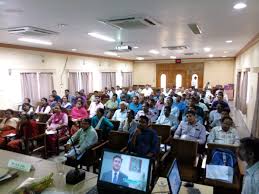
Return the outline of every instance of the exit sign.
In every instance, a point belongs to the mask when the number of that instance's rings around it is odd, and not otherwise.
[[[175,62],[176,63],[178,64],[181,63],[181,59],[176,59]]]

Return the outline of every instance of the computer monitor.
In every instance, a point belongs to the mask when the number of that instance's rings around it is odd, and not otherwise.
[[[181,179],[179,171],[178,165],[176,160],[174,160],[172,165],[169,171],[167,176],[167,180],[170,192],[170,194],[178,194],[181,187]]]
[[[109,150],[105,149],[103,152],[97,184],[98,193],[113,193],[111,194],[120,193],[133,193],[142,194],[151,193],[149,188],[151,177],[151,159],[149,158],[132,155]]]

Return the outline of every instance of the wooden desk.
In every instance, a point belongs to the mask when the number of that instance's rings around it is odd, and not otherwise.
[[[64,175],[60,175],[57,173],[56,162],[49,161],[39,158],[33,157],[12,152],[0,150],[0,166],[7,167],[9,159],[13,159],[29,163],[33,165],[35,169],[30,172],[25,172],[19,171],[17,177],[2,184],[0,182],[0,193],[8,193],[14,189],[19,185],[26,179],[29,177],[38,178],[49,175],[52,171],[54,174],[54,187],[47,189],[50,193],[56,191],[62,192],[65,194],[71,193],[84,194],[91,188],[96,185],[97,179],[97,175],[92,173],[86,172],[86,179],[76,185],[66,185],[65,180],[65,174],[70,170],[74,168],[65,165]]]
[[[167,184],[167,179],[162,177],[160,177],[157,182],[152,192],[153,193],[160,193],[162,194],[169,193],[169,188]],[[204,185],[196,184],[195,183],[193,188],[199,189],[200,193],[203,194],[213,194],[213,187]],[[179,193],[180,194],[189,194],[188,189],[187,187],[181,186]],[[185,183],[186,182],[182,182],[182,185]],[[161,185],[163,186],[160,186]]]

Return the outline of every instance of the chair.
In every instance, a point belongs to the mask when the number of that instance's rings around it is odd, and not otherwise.
[[[38,122],[45,123],[46,123],[51,116],[50,114],[37,114]]]
[[[120,125],[120,121],[110,120],[110,121],[113,125],[114,126],[113,129],[114,131],[118,131]]]
[[[171,150],[173,157],[177,159],[179,165],[180,171],[181,176],[183,180],[188,181],[195,182],[198,178],[198,164],[199,160],[198,147],[199,146],[197,141],[193,141],[180,139],[173,139],[172,142],[172,146]]]
[[[242,174],[241,174],[243,170],[241,161],[238,160],[238,164],[235,166],[234,170],[234,174],[233,183],[227,183],[222,181],[205,178],[204,182],[205,184],[213,186],[215,188],[215,192],[224,194],[225,193],[232,193],[230,194],[240,193],[241,189],[242,178]],[[232,150],[234,154],[235,153],[236,153],[238,146],[233,145],[219,144],[209,143],[208,146],[207,153],[208,153],[207,157],[206,164],[209,164],[211,159],[212,159],[212,150],[219,148]]]
[[[171,127],[166,125],[153,124],[152,123],[151,128],[157,132],[158,136],[161,136],[161,144],[164,144],[165,146],[165,151],[167,151],[167,144],[166,144],[168,139],[171,135]]]
[[[122,149],[126,147],[127,147],[129,138],[129,133],[125,132],[117,131],[111,131],[108,138],[107,143],[107,148],[114,150],[120,151]]]

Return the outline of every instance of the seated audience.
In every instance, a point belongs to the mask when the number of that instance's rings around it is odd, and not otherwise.
[[[171,127],[171,131],[173,132],[177,129],[178,125],[178,120],[174,115],[170,114],[171,112],[171,108],[170,106],[166,106],[164,109],[164,114],[160,115],[156,122],[156,124],[165,125],[167,125]]]
[[[136,95],[135,92],[132,87],[130,87],[127,93],[130,97],[131,99]]]
[[[120,87],[120,86],[116,86],[115,94],[116,93],[118,97],[119,99],[122,93],[122,91]]]
[[[142,106],[142,110],[138,111],[135,117],[136,120],[138,121],[140,118],[140,116],[146,116],[149,120],[151,123],[156,122],[156,118],[157,118],[155,114],[154,116],[154,113],[149,110],[149,105],[146,101]]]
[[[104,106],[105,106],[105,113],[106,117],[110,119],[118,107],[117,96],[116,92],[115,94],[113,94],[112,98],[107,101]]]
[[[121,122],[119,127],[119,131],[129,132],[130,134],[130,135],[134,133],[136,128],[137,128],[138,124],[139,123],[135,121],[134,118],[134,111],[132,110],[128,110],[127,113],[127,118],[123,121]]]
[[[51,108],[48,104],[48,102],[46,98],[42,98],[40,103],[35,112],[35,113],[40,114],[49,114],[51,110]]]
[[[217,126],[213,128],[210,132],[209,137],[208,135],[207,142],[209,143],[228,144],[232,144],[239,145],[240,141],[239,142],[239,137],[237,131],[233,126],[233,121],[231,117],[223,117],[221,120],[221,126]]]
[[[185,108],[186,110],[186,103],[182,101],[182,97],[179,95],[177,95],[176,100],[176,102],[172,105],[178,108],[181,114],[182,113],[183,115]]]
[[[23,104],[18,106],[18,111],[21,112],[23,111],[23,105],[26,104],[30,104],[31,102],[30,98],[24,98],[23,103]],[[31,104],[30,106],[32,106]]]
[[[110,100],[112,98],[113,94],[116,94],[115,89],[114,87],[111,87],[111,89],[108,93]]]
[[[55,101],[55,97],[52,95],[50,95],[49,98],[49,103],[48,101],[50,108],[51,106],[51,109],[55,107],[57,105],[57,101]]]
[[[101,129],[102,131],[102,137],[99,139],[106,140],[108,137],[109,132],[114,128],[112,127],[114,127],[112,123],[106,118],[105,119],[104,113],[104,109],[102,108],[98,108],[97,110],[97,114],[93,117],[91,121],[91,125],[96,129]]]
[[[180,123],[177,129],[174,134],[174,138],[179,138],[183,139],[190,140],[198,141],[200,145],[201,144],[205,144],[206,138],[206,130],[204,126],[196,121],[196,116],[195,118],[196,113],[192,111],[188,111],[186,114],[187,120],[187,122],[183,121]]]
[[[158,136],[156,132],[148,127],[149,119],[145,116],[140,116],[139,123],[138,127],[137,128],[133,134],[131,135],[129,140],[128,145],[129,152],[131,152],[139,154],[141,156],[155,157],[158,152],[159,152],[158,143]]]
[[[76,121],[80,120],[79,121],[85,118],[88,118],[89,116],[89,115],[86,109],[82,106],[82,102],[80,101],[79,100],[76,104],[76,106],[72,108],[71,113],[71,115],[72,121]]]
[[[62,98],[62,102],[61,107],[65,109],[70,110],[72,109],[72,104],[68,101],[67,96],[63,96]]]
[[[120,109],[116,110],[112,118],[112,120],[117,121],[123,122],[127,117],[127,103],[123,101],[121,102],[120,103]]]
[[[159,116],[159,111],[156,109],[155,104],[156,106],[156,101],[153,99],[151,99],[148,101],[149,105],[149,111],[150,111],[155,115],[153,119],[154,119],[155,122]]]
[[[59,102],[61,101],[61,97],[58,95],[57,94],[56,90],[52,90],[52,96],[54,97],[54,101]]]
[[[149,97],[153,92],[152,88],[147,84],[143,90],[140,92],[145,95],[143,96],[145,97]]]
[[[239,158],[247,163],[246,171],[243,180],[242,194],[258,194],[259,192],[259,148],[259,139],[257,138],[253,138],[247,137],[240,140],[240,146],[238,150],[238,152]]]
[[[91,95],[90,100],[92,102],[94,102],[96,98],[97,95],[98,97],[98,91],[93,91],[95,92]]]
[[[72,104],[75,97],[71,95],[69,90],[67,88],[65,91],[65,95],[67,99],[67,101],[71,103]]]
[[[188,109],[188,111],[192,111],[196,113],[195,117],[197,122],[203,125],[203,121],[204,119],[200,116],[197,114],[197,106],[191,105],[190,105]],[[187,118],[185,114],[182,118],[182,122],[183,121],[187,122]]]
[[[47,135],[47,147],[48,147],[50,151],[54,151],[56,149],[57,145],[56,146],[57,134],[57,130],[59,130],[59,137],[60,137],[64,136],[66,131],[67,131],[68,122],[68,118],[67,114],[62,112],[61,110],[61,106],[60,105],[56,105],[54,108],[53,114],[49,119],[47,122],[47,128],[45,132]]]
[[[78,161],[84,153],[87,149],[98,142],[98,136],[95,130],[91,125],[91,120],[89,119],[83,119],[81,123],[81,127],[68,141],[66,145],[65,144],[66,150],[69,150],[67,154],[65,154],[66,157],[75,159],[74,158],[77,156]],[[76,152],[76,154],[72,146],[74,145]]]
[[[89,118],[91,118],[95,116],[96,114],[97,109],[101,108],[104,109],[104,106],[101,102],[101,100],[99,96],[96,96],[95,99],[95,101],[91,102],[91,103],[88,109],[90,113]]]
[[[7,109],[5,112],[5,117],[0,124],[0,147],[6,146],[5,145],[5,136],[12,134],[16,135],[16,130],[18,123],[18,118],[13,117],[14,111],[10,109]]]
[[[161,111],[164,105],[164,96],[162,95],[160,95],[158,101],[156,103],[155,107],[159,112],[160,114],[161,112]]]
[[[212,109],[216,109],[217,105],[217,104],[221,103],[223,105],[223,109],[229,109],[230,111],[230,108],[228,104],[228,103],[223,100],[223,95],[224,94],[220,93],[217,95],[217,100],[213,101],[212,105],[211,106]]]
[[[84,102],[88,101],[87,100],[87,95],[85,93],[84,89],[81,89],[79,92],[80,95]]]
[[[164,108],[165,106],[169,106],[171,107],[171,111],[170,115],[171,113],[174,117],[179,118],[180,113],[179,109],[175,106],[174,107],[173,100],[171,97],[167,97],[166,100],[165,104],[161,111],[160,115],[163,115],[164,113]]]
[[[142,110],[142,104],[139,103],[139,97],[138,96],[134,96],[132,101],[129,106],[129,109],[134,111],[135,116],[139,110]]]
[[[34,114],[33,105],[32,107],[29,103],[25,103],[22,105],[21,114],[33,115]]]
[[[30,115],[24,114],[26,115],[21,115],[21,119],[16,129],[16,135],[14,139],[8,142],[7,147],[7,149],[12,151],[21,153],[25,148],[25,140],[33,137],[37,135],[37,129],[36,131],[37,124],[36,126],[36,121],[32,119]],[[29,146],[31,145],[26,145]]]
[[[220,103],[218,103],[216,107],[216,110],[212,110],[209,114],[209,117],[210,127],[214,128],[212,127],[220,126],[221,124],[221,118],[223,118],[221,114],[223,110],[223,105]]]

